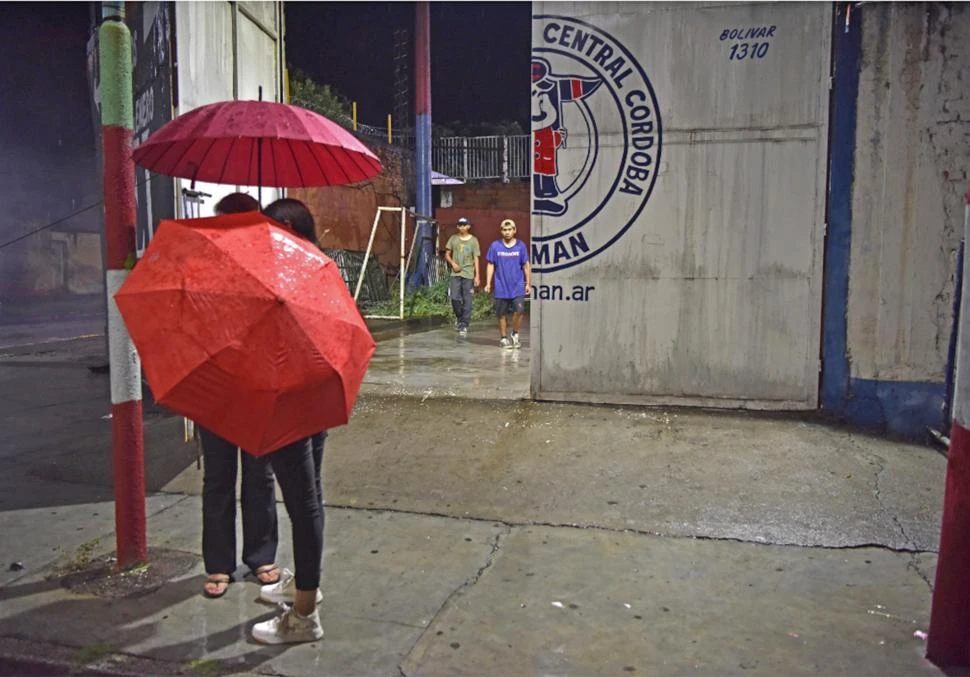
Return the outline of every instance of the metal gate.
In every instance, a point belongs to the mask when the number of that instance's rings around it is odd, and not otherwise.
[[[533,19],[532,114],[534,139],[532,248],[536,302],[532,303],[533,395],[541,399],[768,408],[816,408],[818,385],[830,55],[831,7],[822,3],[692,4],[539,2]]]

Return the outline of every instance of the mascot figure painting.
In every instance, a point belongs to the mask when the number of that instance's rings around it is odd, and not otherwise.
[[[568,102],[579,102],[591,95],[602,83],[602,79],[552,75],[548,60],[534,56],[531,63],[532,73],[532,113],[531,118],[534,150],[533,201],[533,214],[560,216],[567,211],[566,201],[562,196],[557,182],[558,166],[558,149],[566,147],[567,131],[562,124],[563,116],[562,105]]]

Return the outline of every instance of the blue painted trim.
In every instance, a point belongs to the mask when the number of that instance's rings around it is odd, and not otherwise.
[[[840,4],[837,8],[833,30],[833,71],[832,113],[830,119],[830,160],[828,206],[828,225],[824,251],[822,339],[822,370],[820,396],[822,408],[837,413],[847,413],[850,375],[847,342],[847,316],[852,220],[852,196],[856,122],[861,46],[861,31],[859,18],[852,20],[847,33],[845,29],[845,14],[848,4]]]
[[[847,334],[847,318],[849,293],[855,141],[861,53],[861,22],[857,15],[852,17],[847,31],[845,20],[847,3],[838,3],[833,30],[833,79],[831,100],[829,178],[827,232],[824,251],[822,362],[820,397],[822,407],[852,423],[910,438],[925,437],[927,426],[942,429],[947,391],[946,383],[889,381],[851,378]]]
[[[416,121],[416,211],[419,216],[433,217],[431,182],[431,117],[429,113],[417,113]],[[429,283],[429,268],[434,256],[433,228],[429,222],[419,222],[415,236],[417,239],[415,268],[410,281],[411,288]]]
[[[946,399],[943,414],[944,429],[949,430],[952,420],[952,405],[954,396],[955,378],[955,367],[961,308],[964,267],[965,240],[961,239],[960,246],[958,252],[952,315],[953,319],[948,347],[946,370]]]
[[[911,438],[925,437],[927,426],[943,431],[943,409],[946,397],[946,385],[942,383],[885,381],[862,379],[851,379],[851,391],[844,408],[845,418],[852,423],[887,431],[894,434]]]

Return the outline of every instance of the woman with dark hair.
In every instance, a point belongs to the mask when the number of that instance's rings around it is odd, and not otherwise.
[[[275,473],[292,526],[295,574],[284,568],[278,583],[261,587],[260,599],[275,603],[289,603],[280,616],[253,626],[253,637],[258,641],[273,644],[316,641],[324,635],[317,607],[322,600],[320,589],[321,565],[323,546],[324,514],[321,476],[323,449],[326,435],[324,431],[285,446],[266,455]],[[290,228],[305,239],[316,244],[314,220],[306,206],[298,200],[284,198],[274,202],[264,210],[264,214]]]
[[[318,246],[313,216],[303,202],[290,198],[283,198],[277,200],[266,207],[263,213],[273,219],[289,227],[306,240]]]
[[[243,539],[242,560],[262,584],[272,584],[280,581],[280,572],[275,560],[278,544],[278,528],[274,476],[269,460],[265,457],[258,458],[239,450],[238,446],[199,426],[204,463],[202,503],[203,519],[202,550],[207,575],[203,590],[205,595],[216,599],[226,593],[236,567],[236,477],[241,455],[241,489],[240,500]],[[214,208],[217,215],[259,210],[258,201],[245,193],[231,193],[218,202]]]
[[[215,205],[214,210],[217,215],[240,213],[252,211],[259,211],[259,204],[257,200],[246,193],[237,192],[226,195]]]

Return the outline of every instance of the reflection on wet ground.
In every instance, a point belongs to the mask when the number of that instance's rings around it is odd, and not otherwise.
[[[529,397],[530,375],[530,341],[527,317],[521,333],[522,348],[514,350],[503,349],[498,346],[498,330],[494,319],[473,323],[466,337],[460,337],[450,322],[433,328],[383,328],[375,324],[370,327],[378,343],[361,390],[362,394],[495,399],[525,399]]]

